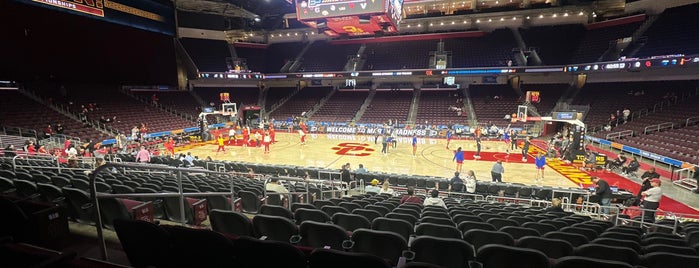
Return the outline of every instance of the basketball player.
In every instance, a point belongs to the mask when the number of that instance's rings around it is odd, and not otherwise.
[[[464,159],[464,152],[463,152],[461,147],[458,147],[454,154],[453,160],[455,160],[457,164],[456,165],[456,172],[457,170],[460,174],[462,171],[462,166]]]
[[[510,149],[509,151],[510,145],[510,124],[508,124],[508,125],[504,131],[503,134],[503,139],[505,143],[506,147],[506,152],[509,157],[509,155]]]
[[[417,138],[415,134],[414,134],[412,138],[412,152],[413,158],[416,158],[417,142]]]
[[[546,158],[543,153],[540,150],[537,155],[535,157],[536,172],[536,176],[535,178],[536,182],[540,182],[538,181],[544,179],[544,170],[546,163]]]
[[[264,151],[265,154],[268,154],[270,151],[270,143],[272,142],[271,137],[272,136],[268,133],[266,133],[263,139]]]
[[[172,137],[170,137],[164,144],[164,146],[168,155],[172,157],[174,157],[174,141]]]
[[[510,139],[510,149],[511,151],[515,151],[517,148],[517,133],[515,130],[511,130]]]
[[[247,147],[248,145],[250,136],[249,135],[249,127],[245,127],[242,129],[243,141],[243,147]]]
[[[526,162],[527,160],[527,154],[529,149],[530,143],[530,136],[527,136],[525,139],[524,143],[523,141],[522,156],[522,162]]]
[[[223,136],[219,134],[217,137],[217,141],[218,147],[216,153],[217,156],[219,152],[219,151],[223,150],[225,153],[224,141]]]
[[[474,155],[474,159],[479,159],[481,158],[480,154],[481,150],[481,139],[479,136],[475,138],[477,150],[475,154]]]

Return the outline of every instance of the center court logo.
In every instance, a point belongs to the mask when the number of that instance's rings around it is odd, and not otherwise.
[[[373,152],[374,149],[367,147],[371,145],[364,143],[341,143],[334,147],[330,148],[336,151],[335,153],[339,155],[356,156],[368,156],[372,154],[368,152]]]

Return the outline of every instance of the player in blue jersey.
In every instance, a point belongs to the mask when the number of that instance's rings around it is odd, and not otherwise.
[[[544,178],[544,168],[546,164],[546,158],[543,153],[540,150],[535,157],[536,172],[537,170],[536,177],[536,181],[537,183],[540,179],[543,180]]]
[[[464,159],[464,152],[463,152],[461,147],[458,147],[456,151],[454,151],[454,155],[453,160],[455,160],[457,164],[456,165],[456,172],[457,170],[460,174],[462,171],[462,166]]]
[[[417,143],[417,138],[415,134],[414,134],[412,138],[412,153],[414,158],[416,157]]]

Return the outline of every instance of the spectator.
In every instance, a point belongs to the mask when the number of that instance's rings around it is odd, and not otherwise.
[[[56,128],[56,129],[55,133],[58,134],[62,134],[60,135],[64,134],[64,128],[61,123],[57,123]]]
[[[626,123],[630,118],[631,112],[629,108],[628,107],[626,108],[622,111],[623,119],[624,123]]]
[[[75,145],[71,144],[70,144],[68,148],[65,151],[66,155],[67,153],[68,158],[77,158],[78,153],[75,147]]]
[[[381,191],[381,187],[378,186],[379,181],[377,179],[373,179],[370,183],[370,185],[365,186],[365,192],[370,193],[377,193],[377,194]]]
[[[493,183],[494,182],[502,182],[502,175],[505,171],[501,160],[497,160],[497,161],[493,166],[491,170],[491,175]]]
[[[631,161],[627,166],[623,167],[622,168],[622,175],[625,175],[636,172],[640,166],[640,164],[635,156],[633,156]]]
[[[345,182],[349,185],[352,181],[350,170],[350,168],[351,168],[349,163],[345,163],[341,168],[340,174],[341,176],[341,181]]]
[[[460,173],[458,171],[454,173],[454,177],[449,181],[449,191],[458,192],[462,192],[466,189],[464,189],[464,181],[459,177]]]
[[[600,198],[599,203],[601,207],[601,213],[605,214],[609,214],[609,207],[611,203],[612,193],[609,184],[605,181],[595,176],[591,176],[591,181],[597,185],[597,187],[594,194]]]
[[[355,170],[355,173],[366,173],[367,171],[368,170],[364,168],[363,164],[359,164],[358,167],[359,165],[358,169]]]
[[[553,198],[551,202],[551,206],[545,209],[545,212],[564,212],[563,208],[562,207],[562,203],[561,199],[557,198]]]
[[[652,222],[656,221],[655,220],[655,211],[658,209],[660,200],[662,197],[662,189],[660,188],[661,180],[657,178],[650,180],[651,188],[641,193],[643,200],[641,205],[644,209],[653,210],[646,213],[646,216],[644,218]]]
[[[194,165],[193,163],[194,159],[190,152],[189,151],[185,157],[184,157],[183,161],[185,165],[185,166],[189,167]]]
[[[633,219],[642,215],[642,211],[640,209],[640,199],[633,197],[630,198],[623,202],[625,207],[621,213],[629,217],[629,219]]]
[[[53,134],[53,129],[51,125],[49,123],[46,128],[44,130],[44,138],[50,138]]]
[[[38,154],[48,154],[48,152],[44,145],[40,145],[37,151]]]
[[[641,189],[639,191],[637,195],[640,199],[641,193],[651,188],[651,183],[649,182],[653,179],[658,179],[661,177],[660,176],[656,171],[654,167],[651,167],[648,171],[644,172],[641,177],[642,181]]]
[[[281,183],[279,179],[280,178],[272,177],[265,187],[266,191],[270,191],[283,194],[289,193],[288,189],[285,188]]]
[[[433,189],[430,193],[430,197],[425,199],[424,203],[423,201],[423,206],[435,206],[442,207],[446,209],[446,205],[442,199],[443,198],[439,198],[439,192],[437,189]]]
[[[135,158],[136,162],[145,163],[149,163],[150,161],[150,153],[146,148],[145,146],[141,146],[140,149]]]
[[[5,146],[4,152],[4,156],[7,157],[12,157],[16,156],[16,153],[15,148],[13,144],[11,144],[6,147]]]
[[[613,169],[622,167],[626,162],[627,158],[622,154],[619,154],[615,160],[609,162],[608,167],[609,169]]]
[[[469,170],[466,177],[465,184],[466,192],[471,194],[475,193],[477,182],[477,180],[475,174],[473,170]]]
[[[423,202],[420,198],[414,195],[414,187],[410,186],[407,189],[407,194],[401,197],[400,202],[402,204],[408,202],[406,203],[411,203],[422,204]]]
[[[392,196],[396,193],[394,191],[393,189],[389,187],[389,182],[386,178],[383,183],[380,192],[379,190],[379,194],[388,194]]]

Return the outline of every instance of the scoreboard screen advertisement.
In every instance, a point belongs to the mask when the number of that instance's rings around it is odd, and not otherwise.
[[[402,0],[296,0],[297,16],[299,20],[310,20],[330,17],[353,16],[380,13],[389,13],[389,1],[394,2],[393,5],[397,5],[402,8]]]

